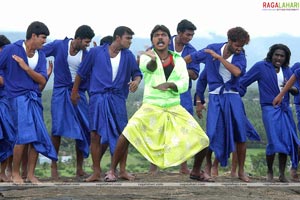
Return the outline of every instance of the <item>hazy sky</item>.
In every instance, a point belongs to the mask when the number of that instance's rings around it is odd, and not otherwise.
[[[53,0],[49,1],[33,0],[5,0],[1,2],[0,23],[0,31],[19,31],[26,32],[27,27],[31,22],[36,20],[44,22],[50,29],[50,38],[57,39],[61,39],[66,36],[73,37],[77,27],[83,24],[89,25],[94,29],[96,36],[102,36],[113,34],[114,29],[118,26],[122,25],[129,26],[135,33],[135,37],[149,37],[152,28],[157,24],[164,24],[170,29],[171,34],[175,34],[177,23],[182,19],[187,19],[193,22],[197,27],[195,36],[207,36],[214,34],[225,36],[228,29],[237,26],[242,26],[247,30],[252,38],[260,36],[272,36],[284,33],[294,36],[300,36],[300,30],[298,21],[300,18],[300,10],[279,10],[274,9],[268,10],[263,10],[263,2],[267,3],[272,1],[254,0],[153,0],[149,1],[143,0]],[[279,3],[296,2],[300,5],[300,1],[296,1],[280,0],[281,1],[273,1]]]

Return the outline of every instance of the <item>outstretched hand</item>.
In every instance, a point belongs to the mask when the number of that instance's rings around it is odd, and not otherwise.
[[[156,54],[155,56],[154,50],[153,52],[152,49],[148,49],[145,51],[139,51],[138,54],[141,55],[143,54],[148,56],[153,60],[157,59],[156,58]]]

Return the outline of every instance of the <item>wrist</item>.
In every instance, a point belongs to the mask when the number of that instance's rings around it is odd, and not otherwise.
[[[76,88],[72,88],[72,92],[78,92],[78,89]]]
[[[25,70],[25,72],[29,73],[27,72],[29,72],[31,68],[29,67],[28,66]]]
[[[204,105],[205,103],[205,101],[203,100],[198,100],[197,99],[196,104],[200,104]]]
[[[133,81],[135,81],[139,84],[140,84],[141,80],[142,79],[138,78]]]

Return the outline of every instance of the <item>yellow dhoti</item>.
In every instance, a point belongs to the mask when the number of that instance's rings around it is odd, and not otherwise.
[[[123,134],[129,141],[147,160],[161,168],[165,168],[178,165],[190,158],[209,145],[209,139],[196,120],[180,105],[164,108],[147,104],[143,104],[139,110],[132,116],[123,132]]]

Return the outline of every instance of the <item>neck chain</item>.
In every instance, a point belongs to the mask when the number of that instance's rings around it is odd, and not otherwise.
[[[162,59],[161,57],[160,59],[163,64],[166,60],[166,58],[167,60],[169,56],[169,52],[168,55],[164,58]]]

